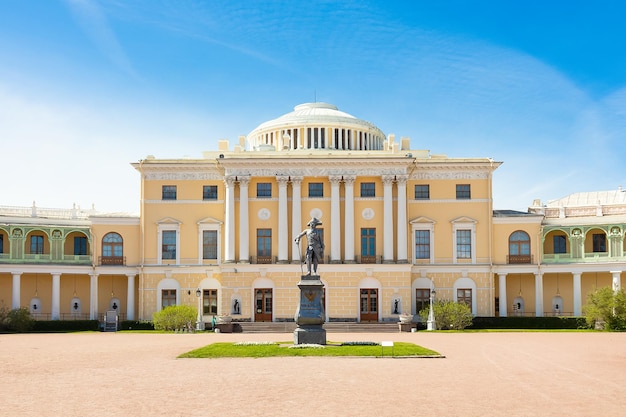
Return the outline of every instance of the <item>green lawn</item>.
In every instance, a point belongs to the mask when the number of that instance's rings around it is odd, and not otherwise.
[[[392,356],[392,347],[382,347],[378,345],[351,345],[329,342],[322,348],[311,347],[301,348],[289,348],[294,345],[289,342],[280,342],[272,344],[240,344],[223,342],[211,344],[180,355],[179,358],[214,358],[237,357],[250,357],[254,358],[269,357],[303,356],[372,357]],[[393,348],[393,356],[413,357],[426,356],[441,356],[439,353],[411,343],[401,342],[395,342]]]

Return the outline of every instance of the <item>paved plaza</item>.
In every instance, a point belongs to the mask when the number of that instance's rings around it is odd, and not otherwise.
[[[328,333],[328,341],[408,341],[433,349],[446,356],[442,359],[352,358],[176,359],[178,354],[218,341],[293,340],[292,334],[151,334],[99,333],[0,335],[0,374],[2,378],[0,408],[6,416],[387,416],[626,416],[626,333],[437,333],[420,332],[391,334]]]

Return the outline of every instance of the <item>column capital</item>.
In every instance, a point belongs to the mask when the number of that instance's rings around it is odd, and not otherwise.
[[[286,186],[289,181],[289,176],[281,175],[279,175],[275,177],[280,186]]]
[[[232,176],[226,176],[224,179],[225,184],[230,187],[234,186],[234,185],[237,180],[237,178],[238,177],[230,175]]]
[[[329,179],[332,185],[338,185],[342,180],[344,178],[340,175],[329,175]]]
[[[292,184],[300,184],[303,180],[303,176],[291,176],[289,177]]]
[[[392,185],[396,178],[395,175],[382,175],[382,180],[384,185]]]
[[[245,176],[239,177],[238,175],[237,180],[239,183],[240,187],[242,186],[246,186],[248,185],[250,181],[250,177],[249,176]]]
[[[350,186],[353,185],[356,179],[356,176],[354,175],[346,175],[348,176],[343,176],[343,180],[346,186]]]
[[[406,183],[408,180],[408,175],[396,175],[395,178],[399,185],[400,184],[406,184]]]

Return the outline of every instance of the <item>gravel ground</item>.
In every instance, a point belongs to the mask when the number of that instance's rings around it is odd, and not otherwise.
[[[293,334],[149,334],[101,333],[0,335],[0,413],[5,416],[390,416],[430,415],[437,416],[626,416],[626,333],[439,333],[420,332],[391,334],[328,333],[328,341],[409,341],[440,352],[445,359],[353,358],[178,359],[177,355],[216,341],[293,341]]]

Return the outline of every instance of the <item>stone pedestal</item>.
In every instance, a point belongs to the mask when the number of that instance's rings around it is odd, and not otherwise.
[[[325,320],[325,314],[322,300],[323,292],[323,284],[318,275],[303,275],[298,285],[300,289],[300,300],[294,318],[297,325],[298,326],[294,332],[294,344],[315,344],[326,345],[326,332],[323,328],[323,324]]]

